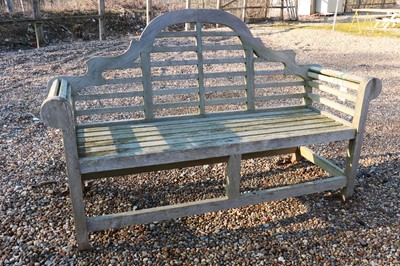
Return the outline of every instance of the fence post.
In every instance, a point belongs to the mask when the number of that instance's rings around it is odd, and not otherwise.
[[[44,45],[44,38],[43,25],[41,20],[40,1],[41,0],[32,0],[33,8],[33,17],[35,21],[34,23],[36,38],[37,48],[38,48]]]
[[[243,22],[246,22],[246,14],[247,4],[247,0],[243,0],[243,5],[242,14],[242,18]]]
[[[14,11],[13,4],[12,0],[7,0],[5,1],[7,12],[9,13],[13,13]]]
[[[99,16],[98,20],[99,24],[99,37],[100,41],[105,40],[105,17],[104,19],[105,11],[105,4],[104,0],[99,0],[98,3],[98,12]]]
[[[217,0],[216,10],[217,8],[217,10],[221,9],[221,0]]]
[[[152,1],[150,0],[146,0],[146,25],[148,25],[152,19]]]

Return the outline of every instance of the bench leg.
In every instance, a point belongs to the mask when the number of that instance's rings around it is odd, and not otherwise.
[[[64,148],[69,152],[66,152],[66,159],[68,178],[69,188],[73,214],[74,218],[75,227],[77,243],[79,250],[85,250],[90,249],[86,219],[85,211],[85,207],[83,197],[83,183],[80,171],[78,160],[78,154],[75,137],[75,131],[72,129],[63,131],[63,136]]]
[[[300,147],[297,147],[296,152],[293,153],[291,157],[291,163],[295,164],[293,163],[299,162],[301,161],[303,157],[301,156]]]
[[[241,155],[236,154],[234,155],[230,155],[228,161],[226,171],[226,196],[229,198],[234,198],[239,196],[240,194],[240,186],[241,172],[240,174],[241,166]]]
[[[85,250],[90,249],[90,246],[88,238],[88,234],[83,196],[83,188],[81,180],[81,176],[78,170],[74,169],[74,170],[69,171],[69,180],[70,196],[72,204],[72,208],[74,219],[76,235],[77,243],[79,250]]]
[[[347,153],[346,166],[344,172],[345,177],[346,176],[347,180],[347,184],[345,188],[343,188],[342,192],[342,196],[344,200],[351,198],[354,192],[355,180],[357,174],[357,170],[359,165],[359,161],[362,141],[360,140],[362,136],[360,137],[349,141],[348,154]]]

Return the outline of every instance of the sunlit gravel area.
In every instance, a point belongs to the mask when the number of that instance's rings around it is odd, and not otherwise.
[[[0,53],[0,265],[272,265],[400,265],[400,42],[398,38],[378,38],[354,36],[344,33],[297,27],[275,27],[250,25],[254,34],[270,48],[281,50],[293,49],[300,64],[315,64],[360,75],[380,78],[383,83],[383,93],[371,103],[354,197],[346,202],[342,201],[337,191],[289,199],[172,220],[132,226],[118,230],[103,231],[90,234],[91,251],[79,252],[76,246],[61,135],[59,130],[48,128],[39,118],[40,105],[47,95],[46,82],[54,76],[84,74],[85,61],[92,56],[117,54],[129,47],[129,38],[115,40],[67,43],[36,49]],[[94,214],[133,210],[137,208],[220,196],[224,190],[224,164],[207,165],[89,182],[85,190],[88,212]],[[321,170],[306,163],[292,164],[287,155],[271,158],[247,160],[242,162],[243,191],[257,189],[259,185],[270,186],[310,179],[324,174]],[[341,165],[345,154],[344,143],[316,147],[327,157]]]

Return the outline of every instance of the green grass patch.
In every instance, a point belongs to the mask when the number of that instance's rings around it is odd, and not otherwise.
[[[335,31],[338,31],[350,34],[359,36],[374,37],[387,37],[400,38],[400,26],[396,24],[396,27],[390,27],[386,30],[382,28],[374,28],[375,22],[370,22],[361,22],[358,24],[357,22],[351,23],[352,22],[340,23],[336,23],[335,27]],[[332,30],[333,24],[325,24],[321,25],[316,25],[306,26],[306,28],[314,29],[327,30]]]

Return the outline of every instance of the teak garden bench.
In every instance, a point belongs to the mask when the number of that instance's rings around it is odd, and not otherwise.
[[[352,196],[369,104],[381,91],[380,79],[360,77],[314,66],[296,65],[294,51],[275,51],[265,47],[259,38],[254,38],[245,24],[233,15],[219,10],[193,10],[189,9],[167,13],[156,18],[146,28],[138,41],[133,41],[127,51],[118,56],[90,58],[87,63],[87,72],[81,76],[65,76],[53,78],[48,85],[49,93],[41,108],[41,117],[49,126],[62,129],[78,249],[89,249],[88,232],[170,219],[325,191],[341,189],[344,199]],[[84,180],[206,164],[215,162],[226,162],[226,193],[223,197],[86,218],[82,186]],[[328,172],[330,177],[252,192],[245,192],[240,189],[241,159],[294,153],[296,159],[305,158]],[[305,146],[336,141],[349,141],[346,166],[342,169]],[[191,23],[195,30],[178,31],[185,23]]]

